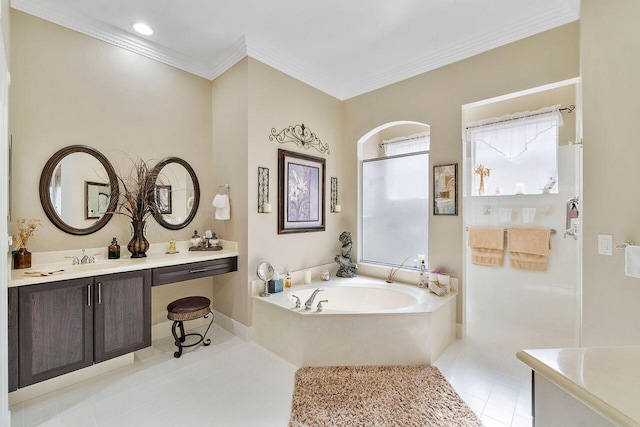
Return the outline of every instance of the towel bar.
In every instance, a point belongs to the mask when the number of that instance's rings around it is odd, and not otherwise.
[[[636,244],[635,242],[631,241],[629,242],[625,242],[621,244],[616,244],[615,247],[616,250],[625,250],[627,246],[632,245],[630,246],[635,246]]]
[[[557,230],[552,228],[550,230],[550,236],[554,236],[557,235]],[[504,228],[504,229],[505,234],[508,230],[508,228]],[[469,231],[469,227],[466,227],[466,231]],[[616,249],[618,249],[618,245],[616,245]],[[631,244],[633,244],[632,242]]]

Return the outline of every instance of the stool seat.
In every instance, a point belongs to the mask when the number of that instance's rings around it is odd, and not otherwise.
[[[168,319],[176,321],[181,321],[197,319],[206,315],[210,312],[210,301],[208,298],[201,296],[190,296],[173,301],[167,306],[168,316],[167,314]]]

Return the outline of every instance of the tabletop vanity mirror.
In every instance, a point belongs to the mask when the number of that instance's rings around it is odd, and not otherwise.
[[[183,159],[176,157],[168,157],[159,162],[152,171],[152,178],[155,182],[155,203],[157,208],[154,216],[158,224],[168,229],[177,230],[184,228],[194,219],[199,205],[200,191],[198,180],[193,168]]]
[[[85,235],[93,233],[104,227],[111,217],[117,203],[118,185],[116,174],[110,162],[98,151],[91,147],[79,145],[72,145],[64,148],[55,153],[46,163],[41,175],[39,190],[41,203],[46,215],[56,227],[70,234],[79,235]]]

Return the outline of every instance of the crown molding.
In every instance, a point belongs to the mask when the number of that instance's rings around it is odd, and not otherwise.
[[[11,0],[11,7],[15,9],[62,26],[113,45],[180,69],[205,78],[210,71],[207,66],[180,53],[160,46],[137,37],[122,30],[66,8],[60,7],[53,8],[46,6],[35,0]]]
[[[444,47],[426,56],[419,57],[407,63],[394,68],[390,68],[377,74],[346,85],[343,99],[348,99],[401,81],[479,54],[534,35],[575,21],[579,19],[579,1],[571,0],[572,4],[559,10],[550,11],[513,24],[504,29],[491,31],[482,36],[461,44],[457,44]]]
[[[463,43],[446,46],[426,55],[418,56],[409,62],[345,84],[341,84],[321,74],[295,59],[276,51],[253,38],[242,37],[229,47],[218,60],[207,63],[200,62],[180,53],[145,40],[120,29],[91,18],[69,9],[60,7],[53,8],[43,5],[36,0],[11,0],[11,7],[21,11],[160,62],[211,80],[215,79],[244,58],[249,56],[340,100],[345,100],[389,85],[496,48],[579,19],[580,0],[565,0],[558,9],[539,14],[528,19],[514,23],[507,28],[491,31],[482,36]]]
[[[344,100],[343,94],[344,88],[328,78],[312,70],[308,67],[258,42],[254,38],[247,39],[247,55],[288,75],[319,90],[340,100]]]

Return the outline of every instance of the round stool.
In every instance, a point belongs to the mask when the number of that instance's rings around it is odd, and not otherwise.
[[[210,300],[202,296],[190,296],[173,301],[167,307],[168,315],[168,319],[174,321],[172,327],[172,334],[175,340],[175,344],[178,348],[178,351],[174,352],[174,357],[179,358],[182,354],[183,348],[190,347],[203,343],[204,347],[210,345],[211,340],[205,338],[213,321],[213,313],[210,307]],[[207,318],[210,313],[212,318],[204,334],[194,333],[185,334],[183,321],[193,320],[202,317]],[[187,336],[196,336],[200,337],[198,341],[192,344],[187,345],[183,345]],[[176,328],[180,328],[180,336],[177,335]]]

